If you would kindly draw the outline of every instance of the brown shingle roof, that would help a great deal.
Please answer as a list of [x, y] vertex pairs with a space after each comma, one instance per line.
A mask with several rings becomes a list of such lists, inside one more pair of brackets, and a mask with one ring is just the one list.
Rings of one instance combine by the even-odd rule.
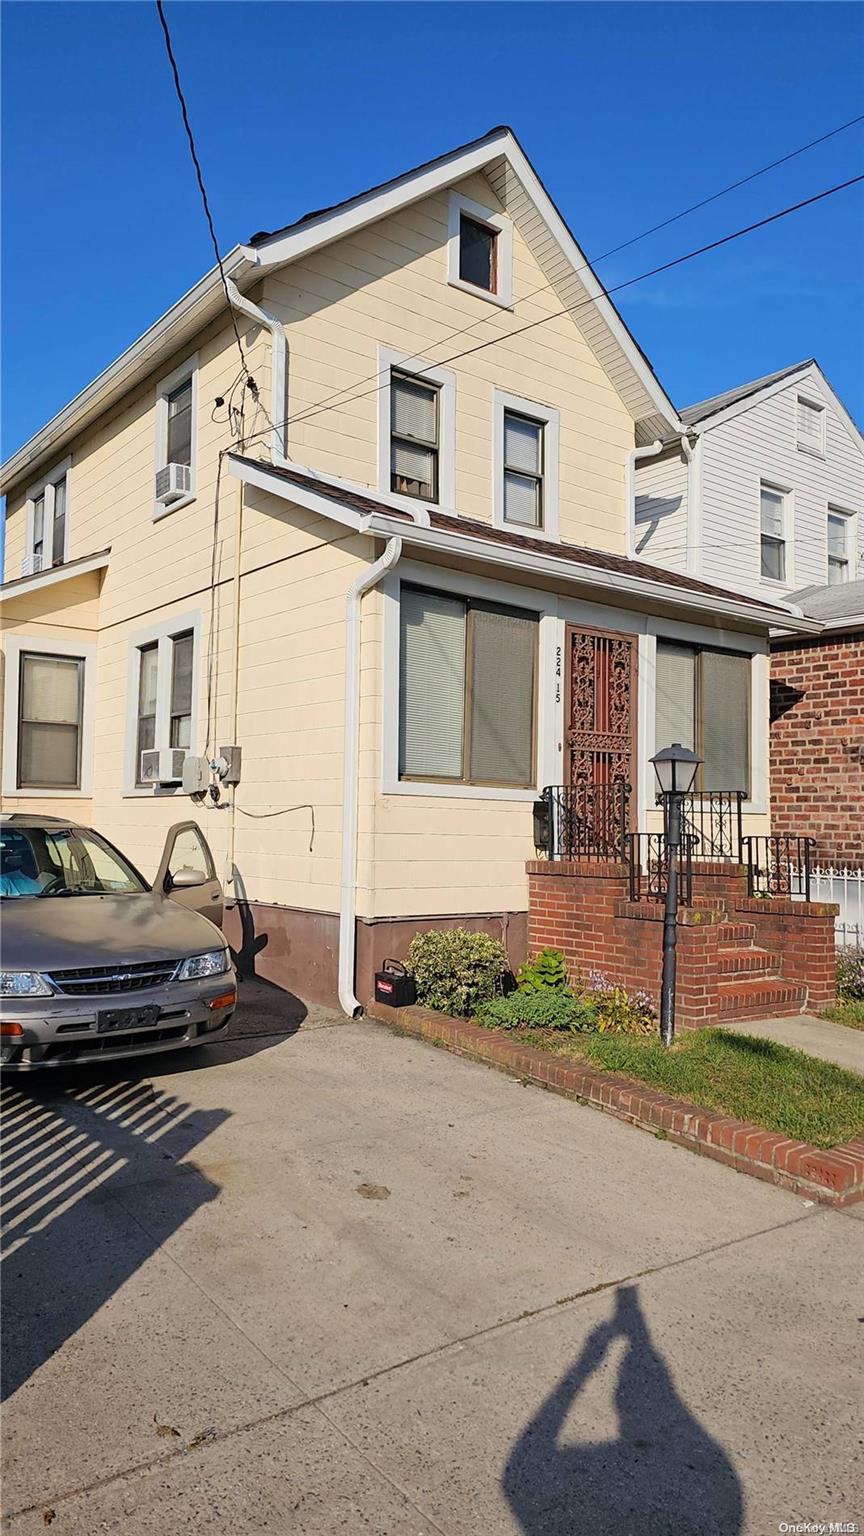
[[[773, 604], [701, 582], [691, 577], [608, 552], [584, 546], [555, 542], [508, 531], [467, 517], [447, 515], [428, 505], [431, 528], [516, 549], [527, 550], [590, 568], [665, 585], [710, 598], [723, 598], [763, 610], [768, 609], [788, 620], [789, 611]], [[369, 496], [298, 471], [235, 455], [236, 461], [271, 474], [364, 515], [382, 515], [410, 521], [409, 515]]]

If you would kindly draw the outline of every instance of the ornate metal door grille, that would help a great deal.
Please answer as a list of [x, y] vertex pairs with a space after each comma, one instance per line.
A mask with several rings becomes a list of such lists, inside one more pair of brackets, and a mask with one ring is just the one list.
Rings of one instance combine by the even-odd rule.
[[635, 783], [636, 713], [636, 638], [611, 632], [570, 628], [567, 639], [569, 720], [566, 733], [566, 774], [568, 783], [574, 787]]

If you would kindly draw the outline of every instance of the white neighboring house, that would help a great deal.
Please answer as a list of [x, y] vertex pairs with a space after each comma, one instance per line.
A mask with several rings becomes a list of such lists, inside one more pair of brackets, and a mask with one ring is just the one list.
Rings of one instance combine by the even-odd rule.
[[852, 580], [864, 573], [864, 438], [816, 362], [812, 359], [685, 408], [679, 414], [686, 431], [640, 451], [636, 462], [630, 554], [655, 564], [765, 598], [782, 599], [803, 588]]

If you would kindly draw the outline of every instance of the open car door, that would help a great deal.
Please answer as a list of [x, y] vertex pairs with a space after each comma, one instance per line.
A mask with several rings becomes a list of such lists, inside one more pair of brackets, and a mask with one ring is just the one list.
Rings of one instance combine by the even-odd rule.
[[198, 912], [208, 918], [218, 926], [222, 924], [224, 896], [210, 849], [197, 823], [192, 820], [174, 824], [168, 831], [162, 857], [154, 882], [154, 888], [185, 907]]

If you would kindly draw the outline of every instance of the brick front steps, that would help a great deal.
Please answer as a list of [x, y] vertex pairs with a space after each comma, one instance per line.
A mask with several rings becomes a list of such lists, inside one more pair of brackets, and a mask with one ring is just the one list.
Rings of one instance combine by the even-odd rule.
[[367, 1011], [370, 1017], [405, 1032], [441, 1044], [455, 1053], [482, 1062], [602, 1110], [731, 1167], [826, 1205], [845, 1207], [864, 1200], [864, 1136], [837, 1148], [824, 1150], [714, 1112], [705, 1111], [648, 1086], [576, 1061], [569, 1061], [513, 1040], [509, 1035], [415, 1006], [396, 1009], [374, 1002]]

